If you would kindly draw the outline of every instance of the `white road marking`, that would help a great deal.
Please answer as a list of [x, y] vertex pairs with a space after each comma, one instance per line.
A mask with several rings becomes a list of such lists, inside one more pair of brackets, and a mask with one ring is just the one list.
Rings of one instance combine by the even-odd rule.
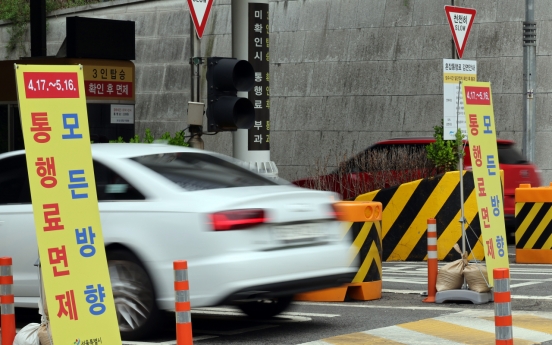
[[[201, 336], [193, 337], [193, 341], [199, 341], [209, 339], [216, 338], [219, 336], [213, 335], [204, 335], [206, 336]], [[161, 344], [172, 345], [174, 345], [171, 343], [168, 342], [164, 343]], [[173, 344], [176, 345], [176, 343]]]
[[311, 313], [307, 313], [289, 312], [285, 312], [279, 315], [301, 316], [305, 316], [322, 317], [326, 317], [330, 318], [342, 316], [339, 314], [329, 314]]
[[530, 281], [522, 283], [512, 284], [510, 286], [511, 290], [513, 288], [516, 288], [524, 286], [534, 285], [543, 283], [542, 279], [541, 281]]
[[[407, 290], [387, 289], [382, 289], [382, 292], [394, 293], [405, 294], [416, 294], [427, 293], [427, 290]], [[547, 300], [552, 300], [552, 296], [534, 296], [520, 295], [516, 295], [512, 294], [511, 297], [513, 299], [526, 299]]]
[[535, 296], [517, 295], [511, 295], [511, 298], [514, 299], [521, 299], [538, 300], [552, 300], [552, 296]]
[[389, 289], [382, 289], [382, 292], [390, 293], [409, 294], [418, 294], [425, 293], [428, 291], [426, 290], [407, 290]]
[[384, 276], [382, 280], [384, 281], [382, 282], [392, 282], [399, 283], [414, 284], [427, 285], [427, 279], [424, 281], [415, 281], [410, 279], [410, 280], [390, 278]]
[[388, 306], [378, 305], [356, 304], [333, 303], [315, 302], [294, 302], [294, 304], [304, 305], [325, 306], [334, 306], [356, 308], [381, 309], [391, 309], [414, 310], [427, 310], [450, 311], [455, 311], [457, 312], [463, 310], [463, 308], [441, 307], [435, 307], [427, 306], [429, 307], [406, 306]]
[[[312, 320], [311, 317], [325, 317], [330, 318], [342, 316], [339, 314], [332, 314], [312, 313], [290, 312], [285, 312], [280, 314], [272, 319], [268, 320], [262, 320], [263, 323], [269, 322], [273, 323], [288, 322], [292, 321], [295, 322], [299, 322], [308, 321]], [[227, 308], [199, 308], [195, 309], [192, 309], [192, 314], [220, 315], [229, 316], [236, 316], [245, 317], [245, 314], [235, 309]]]
[[218, 335], [236, 335], [251, 332], [260, 330], [265, 329], [279, 327], [279, 325], [261, 325], [259, 326], [251, 327], [238, 329], [230, 331], [225, 331], [203, 330], [194, 330], [194, 332], [198, 333], [202, 333]]
[[[156, 342], [142, 342], [128, 341], [124, 341], [123, 340], [122, 345], [153, 345], [151, 344], [158, 345], [177, 345], [177, 344], [176, 340], [170, 340], [172, 341]], [[220, 337], [216, 335], [206, 335], [204, 336], [194, 336], [193, 339], [194, 342], [209, 339], [216, 338]]]
[[[394, 293], [405, 294], [418, 294], [427, 293], [427, 290], [406, 290], [386, 289], [382, 289], [382, 292]], [[514, 299], [519, 299], [540, 300], [552, 300], [552, 296], [537, 296], [517, 295], [513, 295], [512, 293], [511, 298]]]

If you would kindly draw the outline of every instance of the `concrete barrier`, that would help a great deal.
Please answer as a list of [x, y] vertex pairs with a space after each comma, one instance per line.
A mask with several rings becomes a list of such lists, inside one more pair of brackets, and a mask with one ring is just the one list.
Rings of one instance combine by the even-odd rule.
[[382, 251], [381, 238], [382, 206], [380, 202], [341, 201], [335, 204], [340, 220], [344, 221], [344, 228], [343, 239], [348, 241], [353, 238], [351, 249], [351, 265], [358, 256], [360, 262], [360, 266], [352, 282], [341, 287], [315, 291], [296, 295], [295, 300], [312, 301], [344, 301], [347, 296], [356, 300], [372, 300], [381, 298], [382, 286], [382, 278], [381, 255]]
[[532, 187], [528, 184], [522, 184], [515, 190], [515, 216], [516, 230], [515, 234], [516, 254], [516, 263], [552, 264], [552, 183], [547, 187]]
[[[427, 259], [427, 240], [426, 235], [427, 219], [435, 218], [437, 223], [438, 239], [438, 259], [442, 261], [455, 261], [459, 256], [453, 248], [455, 244], [462, 246], [462, 235], [460, 221], [460, 206], [459, 171], [454, 171], [432, 178], [428, 178], [407, 183], [397, 186], [367, 193], [357, 197], [356, 201], [377, 201], [382, 203], [383, 209], [382, 237], [384, 261], [423, 261]], [[472, 171], [464, 171], [463, 175], [464, 193], [464, 215], [466, 219], [466, 238], [469, 245], [466, 249], [473, 248], [473, 256], [468, 252], [470, 259], [476, 258], [480, 260], [484, 260], [484, 249], [479, 239], [481, 235], [473, 176]], [[473, 233], [468, 226], [473, 227]]]

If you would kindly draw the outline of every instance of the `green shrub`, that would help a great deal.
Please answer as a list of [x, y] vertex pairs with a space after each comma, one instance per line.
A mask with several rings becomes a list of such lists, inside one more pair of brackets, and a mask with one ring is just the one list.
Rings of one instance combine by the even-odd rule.
[[[185, 140], [184, 131], [179, 131], [174, 134], [174, 136], [171, 136], [170, 132], [165, 132], [158, 141], [166, 141], [169, 145], [173, 145], [182, 146], [188, 147], [189, 145]], [[130, 138], [129, 143], [154, 143], [156, 140], [152, 134], [150, 129], [146, 129], [144, 139], [145, 140], [141, 141], [139, 136], [135, 135], [134, 137]], [[117, 140], [110, 140], [109, 143], [125, 143], [122, 137], [118, 136]]]
[[462, 148], [463, 141], [463, 136], [460, 129], [457, 130], [455, 140], [444, 140], [443, 135], [444, 131], [443, 126], [443, 120], [441, 120], [441, 126], [434, 126], [434, 137], [436, 141], [426, 146], [427, 156], [433, 163], [440, 173], [459, 169], [458, 168], [458, 164], [460, 157], [463, 157], [464, 152]]

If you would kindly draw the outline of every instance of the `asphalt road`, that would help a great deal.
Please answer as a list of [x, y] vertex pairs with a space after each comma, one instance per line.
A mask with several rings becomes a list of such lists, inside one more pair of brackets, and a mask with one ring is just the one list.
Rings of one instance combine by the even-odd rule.
[[[423, 303], [423, 294], [427, 289], [427, 265], [423, 262], [390, 262], [383, 264], [383, 290], [381, 299], [372, 301], [348, 301], [328, 303], [294, 302], [290, 310], [278, 317], [268, 320], [250, 320], [238, 310], [230, 306], [214, 308], [197, 308], [192, 311], [192, 320], [194, 343], [204, 345], [246, 345], [277, 344], [341, 345], [402, 343], [411, 344], [494, 344], [494, 303], [475, 305], [470, 302]], [[515, 342], [521, 344], [543, 344], [552, 345], [552, 265], [527, 265], [515, 264], [512, 255], [511, 272], [512, 309], [514, 316], [514, 336], [530, 340]], [[175, 320], [172, 313], [164, 313], [163, 325], [152, 339], [136, 342], [123, 341], [123, 344], [175, 344]], [[18, 327], [38, 320], [38, 313], [17, 311]], [[439, 326], [444, 329], [430, 329]]]

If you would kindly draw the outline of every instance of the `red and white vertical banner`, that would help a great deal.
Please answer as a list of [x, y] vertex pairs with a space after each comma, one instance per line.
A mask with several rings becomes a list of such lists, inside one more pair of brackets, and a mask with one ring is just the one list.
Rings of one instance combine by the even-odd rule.
[[[467, 128], [477, 204], [482, 236], [482, 240], [485, 250], [485, 255], [487, 270], [492, 271], [496, 268], [509, 268], [503, 205], [503, 198], [496, 137], [496, 130], [492, 99], [491, 87], [489, 82], [463, 82], [462, 85], [466, 123]], [[489, 277], [490, 285], [493, 286], [493, 279]]]
[[49, 312], [53, 342], [57, 344], [121, 344], [120, 335], [110, 281], [101, 227], [92, 160], [82, 66], [15, 65], [18, 99], [26, 153], [26, 158], [44, 289]]

